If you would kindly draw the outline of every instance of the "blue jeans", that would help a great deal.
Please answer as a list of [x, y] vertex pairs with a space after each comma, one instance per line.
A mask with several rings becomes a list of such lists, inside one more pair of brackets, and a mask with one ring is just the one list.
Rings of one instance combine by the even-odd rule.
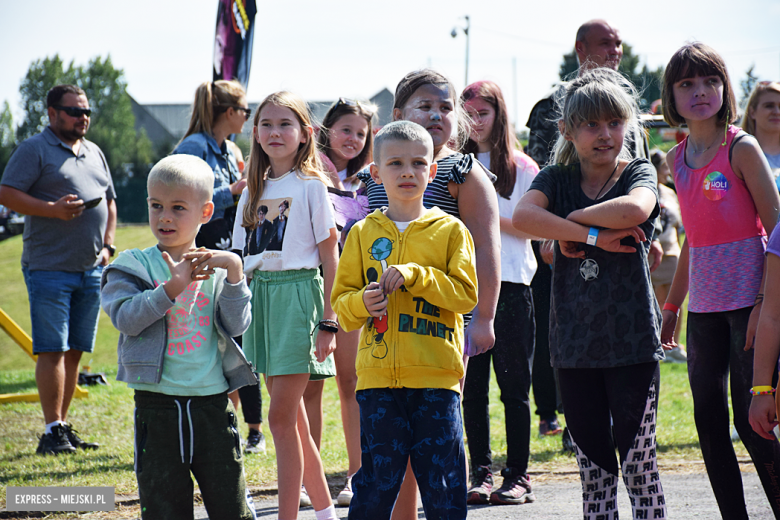
[[354, 495], [350, 505], [349, 518], [378, 520], [389, 519], [405, 474], [409, 458], [419, 487], [427, 519], [466, 519], [466, 476], [459, 394], [451, 390], [437, 389], [382, 389], [358, 390], [356, 397], [360, 407], [362, 465], [352, 480]]
[[31, 270], [23, 266], [22, 269], [28, 290], [32, 328], [33, 353], [65, 352], [72, 349], [90, 353], [94, 348], [100, 304], [100, 283], [103, 267], [99, 266], [86, 272], [75, 272]]

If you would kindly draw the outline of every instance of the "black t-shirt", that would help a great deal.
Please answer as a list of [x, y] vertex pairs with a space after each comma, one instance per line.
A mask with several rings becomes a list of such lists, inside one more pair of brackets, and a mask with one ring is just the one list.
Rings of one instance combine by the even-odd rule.
[[[654, 295], [647, 259], [647, 255], [654, 230], [653, 221], [660, 211], [657, 203], [649, 219], [640, 225], [648, 240], [638, 245], [631, 237], [623, 238], [622, 243], [636, 248], [636, 253], [614, 253], [605, 251], [595, 246], [582, 245], [588, 255], [586, 260], [564, 257], [556, 242], [553, 271], [549, 340], [552, 365], [557, 368], [609, 368], [662, 360], [664, 356], [660, 341], [661, 312]], [[539, 173], [529, 189], [543, 192], [549, 200], [549, 211], [564, 219], [573, 211], [597, 204], [582, 192], [580, 164], [548, 166]], [[627, 165], [617, 182], [597, 203], [604, 202], [627, 194], [636, 187], [645, 187], [653, 191], [657, 200], [656, 173], [647, 159], [636, 159]]]

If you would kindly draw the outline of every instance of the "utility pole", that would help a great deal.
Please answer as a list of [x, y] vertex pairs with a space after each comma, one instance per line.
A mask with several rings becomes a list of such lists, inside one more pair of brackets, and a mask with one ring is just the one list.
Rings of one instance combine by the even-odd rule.
[[465, 68], [465, 87], [469, 84], [468, 78], [469, 60], [470, 36], [470, 17], [467, 15], [464, 17], [466, 21], [466, 27], [456, 27], [452, 29], [451, 34], [452, 38], [456, 38], [458, 33], [457, 30], [459, 29], [463, 31], [466, 37], [466, 45]]

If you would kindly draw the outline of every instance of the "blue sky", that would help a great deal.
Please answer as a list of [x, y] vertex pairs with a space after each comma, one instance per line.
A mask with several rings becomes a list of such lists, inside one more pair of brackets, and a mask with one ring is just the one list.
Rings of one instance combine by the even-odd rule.
[[[562, 54], [571, 50], [578, 25], [591, 18], [605, 18], [621, 30], [622, 36], [651, 68], [665, 64], [673, 52], [689, 39], [706, 42], [724, 55], [736, 87], [752, 63], [759, 78], [780, 80], [780, 4], [777, 0], [725, 1], [588, 2], [564, 0], [553, 2], [502, 0], [461, 1], [399, 0], [387, 2], [305, 0], [277, 2], [258, 0], [254, 54], [248, 96], [251, 103], [278, 89], [290, 89], [311, 100], [329, 100], [340, 96], [366, 98], [387, 86], [392, 92], [401, 76], [414, 69], [431, 66], [450, 76], [460, 90], [464, 85], [465, 40], [462, 33], [452, 39], [452, 28], [464, 25], [463, 15], [469, 14], [472, 23], [469, 80], [492, 79], [503, 87], [511, 116], [523, 126], [534, 103], [542, 97], [556, 79]], [[130, 94], [142, 103], [191, 102], [197, 85], [210, 77], [217, 1], [213, 0], [135, 0], [128, 2], [86, 0], [25, 2], [2, 0], [0, 7], [0, 71], [0, 101], [9, 100], [16, 117], [20, 117], [18, 87], [31, 61], [58, 53], [64, 60], [84, 64], [93, 56], [110, 54], [115, 66], [124, 70]]]

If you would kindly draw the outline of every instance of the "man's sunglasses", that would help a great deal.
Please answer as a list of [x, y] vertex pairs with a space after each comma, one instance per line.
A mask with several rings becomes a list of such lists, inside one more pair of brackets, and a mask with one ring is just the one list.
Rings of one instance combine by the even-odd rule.
[[246, 108], [239, 106], [237, 106], [233, 105], [232, 107], [237, 110], [240, 110], [244, 112], [244, 114], [245, 120], [249, 120], [251, 116], [252, 111], [250, 108]]
[[54, 105], [52, 108], [63, 111], [70, 117], [78, 118], [85, 114], [86, 117], [90, 117], [93, 109], [87, 108], [73, 107], [69, 107], [58, 105]]

